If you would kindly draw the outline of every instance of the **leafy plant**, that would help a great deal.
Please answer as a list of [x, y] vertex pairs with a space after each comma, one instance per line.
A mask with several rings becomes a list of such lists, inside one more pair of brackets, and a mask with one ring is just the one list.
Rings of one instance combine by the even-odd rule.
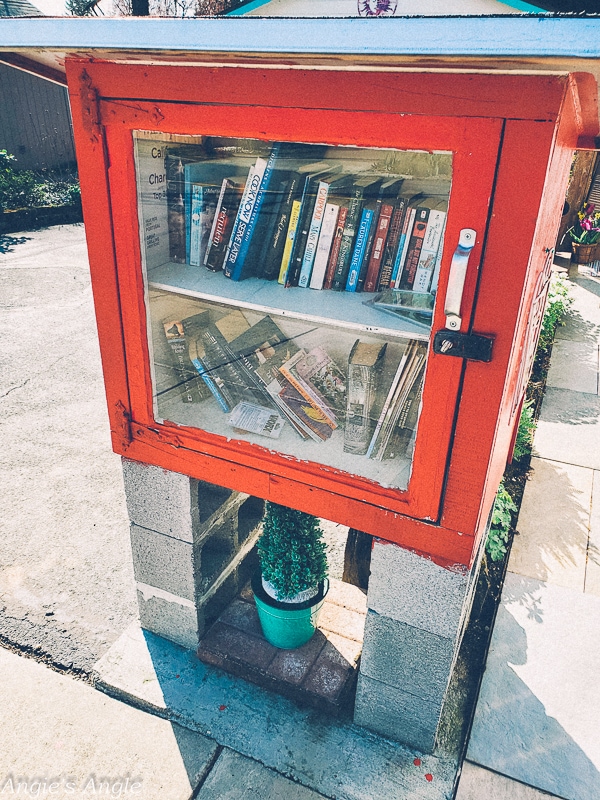
[[551, 281], [540, 333], [538, 344], [538, 351], [547, 352], [553, 343], [557, 326], [562, 322], [572, 303], [572, 299], [570, 296], [568, 284], [561, 277], [556, 277]]
[[600, 239], [600, 211], [595, 211], [595, 205], [591, 203], [582, 207], [578, 213], [576, 222], [567, 232], [573, 241], [582, 244], [596, 244]]
[[518, 460], [526, 456], [530, 455], [532, 447], [536, 424], [534, 417], [533, 401], [529, 401], [524, 404], [519, 422], [513, 455], [514, 460]]
[[16, 158], [4, 149], [0, 149], [0, 209], [7, 210], [22, 208], [34, 208], [46, 206], [72, 205], [78, 202], [80, 197], [80, 189], [76, 175], [58, 176], [51, 173], [39, 173], [29, 170], [17, 170], [16, 165]]
[[311, 515], [269, 502], [266, 508], [262, 533], [257, 545], [263, 577], [273, 585], [279, 597], [290, 598], [300, 592], [317, 585], [327, 577], [328, 570], [327, 566], [326, 547], [319, 521]]
[[505, 486], [501, 481], [497, 494], [492, 513], [491, 525], [486, 542], [486, 551], [493, 561], [498, 561], [505, 557], [508, 547], [509, 533], [512, 520], [512, 514], [517, 508], [511, 496]]

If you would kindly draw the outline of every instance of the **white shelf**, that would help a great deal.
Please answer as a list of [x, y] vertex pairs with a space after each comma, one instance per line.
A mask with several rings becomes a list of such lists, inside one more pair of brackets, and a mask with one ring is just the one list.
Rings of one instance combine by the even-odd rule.
[[365, 293], [338, 292], [330, 290], [314, 290], [297, 287], [285, 288], [275, 281], [252, 278], [236, 282], [227, 278], [221, 273], [215, 273], [205, 268], [169, 262], [149, 271], [150, 288], [173, 292], [187, 296], [242, 308], [294, 318], [321, 325], [338, 325], [348, 329], [404, 339], [409, 338], [429, 341], [430, 332], [408, 320], [396, 319], [363, 303], [374, 295]]

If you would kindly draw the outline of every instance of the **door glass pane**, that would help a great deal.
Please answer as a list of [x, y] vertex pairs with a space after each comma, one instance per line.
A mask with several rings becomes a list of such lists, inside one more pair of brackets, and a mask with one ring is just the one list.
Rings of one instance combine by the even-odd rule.
[[142, 263], [145, 279], [155, 418], [258, 445], [293, 458], [371, 479], [385, 487], [407, 488], [421, 402], [421, 393], [442, 251], [452, 168], [452, 154], [347, 147], [202, 136], [186, 137], [139, 131], [134, 134]]

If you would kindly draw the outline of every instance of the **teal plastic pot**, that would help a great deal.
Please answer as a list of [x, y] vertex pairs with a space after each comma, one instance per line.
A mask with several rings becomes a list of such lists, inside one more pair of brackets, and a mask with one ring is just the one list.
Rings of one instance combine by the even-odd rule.
[[263, 633], [268, 642], [274, 646], [283, 649], [291, 649], [299, 647], [309, 641], [316, 631], [318, 616], [329, 588], [329, 583], [327, 579], [320, 585], [318, 594], [309, 600], [298, 604], [283, 603], [275, 600], [266, 593], [262, 586], [260, 573], [256, 573], [252, 580], [252, 588]]

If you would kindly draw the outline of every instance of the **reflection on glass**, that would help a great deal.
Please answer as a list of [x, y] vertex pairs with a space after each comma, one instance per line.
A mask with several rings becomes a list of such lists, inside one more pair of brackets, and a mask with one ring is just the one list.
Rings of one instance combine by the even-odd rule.
[[135, 143], [142, 256], [146, 280], [156, 418], [257, 444], [292, 457], [362, 476], [385, 486], [407, 487], [421, 401], [421, 391], [442, 251], [451, 175], [451, 154], [352, 148], [202, 136], [186, 137], [136, 132]]

